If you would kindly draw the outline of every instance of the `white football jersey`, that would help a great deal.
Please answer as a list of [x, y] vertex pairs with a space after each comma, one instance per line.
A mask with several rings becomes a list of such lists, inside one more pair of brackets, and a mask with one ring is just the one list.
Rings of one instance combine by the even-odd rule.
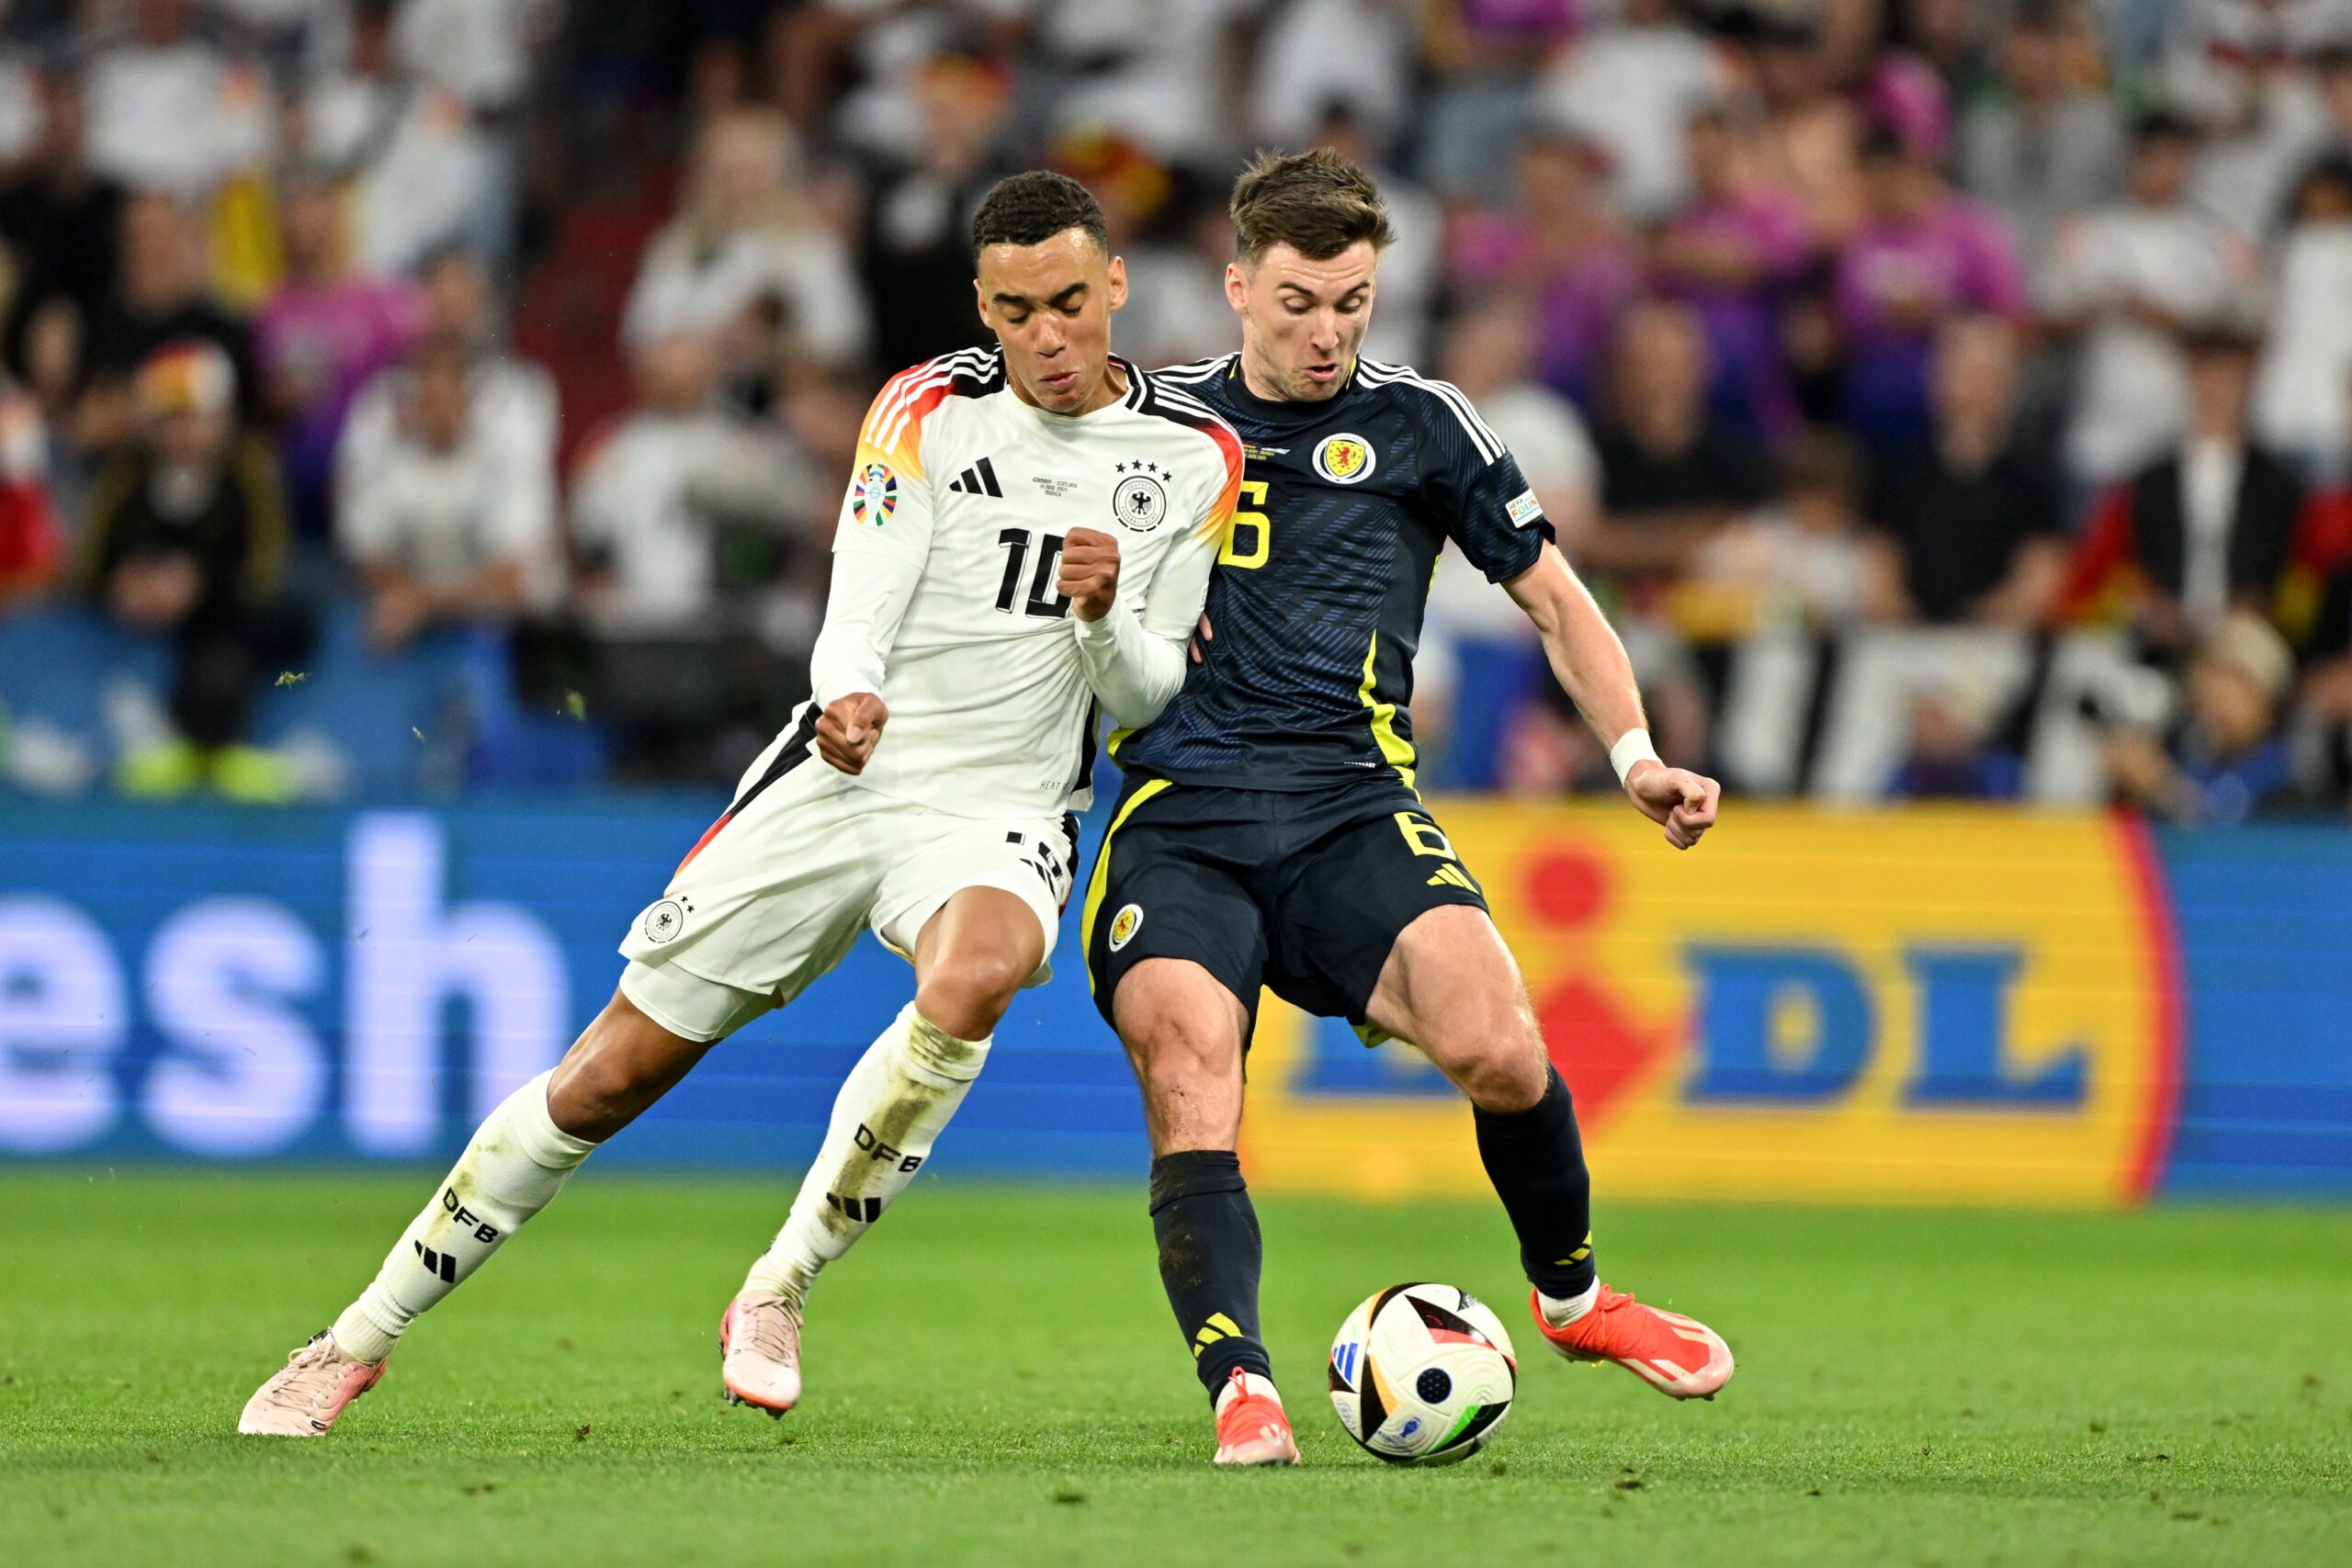
[[1072, 527], [1090, 526], [1118, 539], [1122, 564], [1114, 614], [1139, 615], [1148, 631], [1170, 639], [1190, 635], [1238, 499], [1243, 459], [1238, 437], [1202, 402], [1120, 359], [1128, 385], [1124, 398], [1083, 416], [1057, 415], [1021, 400], [1008, 385], [1000, 350], [972, 349], [944, 356], [893, 377], [871, 405], [837, 527], [835, 552], [882, 552], [916, 564], [921, 576], [886, 660], [883, 692], [889, 720], [858, 784], [959, 817], [1036, 817], [1090, 804], [1096, 724], [1068, 601], [1054, 590], [1062, 542]]

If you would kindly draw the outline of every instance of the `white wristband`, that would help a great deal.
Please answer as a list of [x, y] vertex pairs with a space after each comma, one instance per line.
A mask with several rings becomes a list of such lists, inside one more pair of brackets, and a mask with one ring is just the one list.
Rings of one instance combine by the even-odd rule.
[[1653, 744], [1651, 736], [1645, 728], [1635, 728], [1625, 733], [1611, 748], [1609, 758], [1622, 786], [1634, 764], [1645, 760], [1663, 763]]

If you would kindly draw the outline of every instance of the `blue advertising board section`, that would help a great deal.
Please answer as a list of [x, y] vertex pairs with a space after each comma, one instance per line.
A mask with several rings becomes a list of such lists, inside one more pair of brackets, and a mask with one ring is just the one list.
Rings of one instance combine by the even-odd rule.
[[[610, 995], [620, 968], [616, 942], [724, 801], [640, 803], [619, 797], [437, 811], [247, 811], [226, 807], [139, 809], [9, 802], [0, 817], [0, 1156], [436, 1158], [452, 1154], [486, 1108], [554, 1059]], [[642, 1162], [797, 1168], [814, 1154], [835, 1089], [865, 1046], [912, 995], [910, 968], [869, 938], [811, 994], [725, 1042], [672, 1096], [616, 1142], [608, 1157]], [[1149, 1160], [1125, 1057], [1091, 1007], [1073, 936], [1064, 933], [1056, 981], [1024, 994], [1001, 1029], [989, 1070], [961, 1113], [940, 1168], [1012, 1172], [1142, 1172]]]
[[[483, 1110], [555, 1058], [609, 995], [620, 965], [614, 943], [723, 802], [610, 795], [425, 809], [258, 811], [0, 801], [0, 1158], [440, 1159], [454, 1152]], [[2352, 834], [2337, 829], [2157, 834], [2158, 887], [2175, 946], [2168, 970], [2184, 1058], [2177, 1116], [2157, 1156], [2154, 1189], [2171, 1196], [2352, 1196]], [[797, 1168], [813, 1154], [837, 1082], [912, 991], [908, 967], [869, 939], [808, 996], [729, 1041], [605, 1157], [643, 1163]], [[937, 1164], [946, 1171], [1141, 1177], [1148, 1159], [1127, 1066], [1088, 997], [1073, 909], [1066, 918], [1053, 981], [1022, 996]], [[1319, 1030], [1288, 1077], [1291, 1098], [1321, 1095], [1367, 1061], [1348, 1038]]]
[[2178, 944], [2185, 1059], [2178, 1120], [2160, 1190], [2183, 1196], [2352, 1196], [2352, 833], [2340, 829], [2283, 827], [2222, 832], [2169, 831], [2157, 838]]

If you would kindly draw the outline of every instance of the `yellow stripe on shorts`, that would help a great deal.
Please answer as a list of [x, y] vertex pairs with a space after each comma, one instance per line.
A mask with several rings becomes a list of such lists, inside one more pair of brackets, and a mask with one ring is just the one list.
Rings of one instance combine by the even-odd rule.
[[[1082, 914], [1081, 939], [1083, 951], [1091, 955], [1093, 931], [1102, 902], [1107, 888], [1108, 872], [1114, 836], [1134, 812], [1145, 803], [1171, 786], [1169, 780], [1153, 779], [1146, 782], [1119, 810], [1107, 829], [1100, 845]], [[1091, 964], [1088, 967], [1090, 991], [1094, 985]]]

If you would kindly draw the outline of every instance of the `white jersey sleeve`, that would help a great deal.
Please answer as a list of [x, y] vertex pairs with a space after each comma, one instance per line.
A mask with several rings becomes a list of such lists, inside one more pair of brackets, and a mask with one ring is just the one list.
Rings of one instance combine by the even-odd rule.
[[861, 692], [879, 694], [886, 681], [888, 656], [919, 583], [920, 569], [885, 549], [840, 551], [833, 569], [823, 625], [811, 653], [809, 680], [812, 697], [820, 711], [841, 697]]

